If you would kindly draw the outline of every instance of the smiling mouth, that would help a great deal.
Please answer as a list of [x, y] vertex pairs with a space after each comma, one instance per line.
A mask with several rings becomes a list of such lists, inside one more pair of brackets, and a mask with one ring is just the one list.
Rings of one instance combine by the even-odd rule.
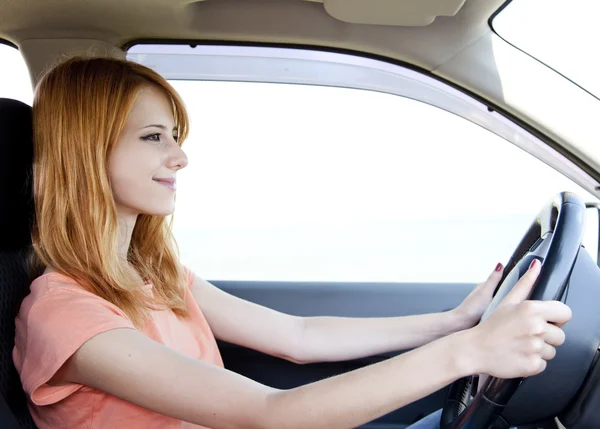
[[176, 191], [176, 184], [175, 180], [171, 179], [152, 179], [156, 182], [174, 191]]

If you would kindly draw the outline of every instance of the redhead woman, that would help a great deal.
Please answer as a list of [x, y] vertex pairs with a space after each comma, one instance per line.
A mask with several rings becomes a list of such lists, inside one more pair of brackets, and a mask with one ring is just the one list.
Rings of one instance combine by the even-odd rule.
[[[535, 302], [526, 300], [541, 267], [535, 262], [490, 317], [478, 324], [503, 273], [501, 264], [456, 309], [443, 313], [391, 318], [294, 317], [227, 295], [179, 263], [168, 215], [174, 212], [177, 173], [189, 164], [182, 147], [190, 127], [185, 106], [173, 88], [157, 73], [136, 63], [108, 58], [72, 58], [51, 69], [37, 84], [33, 109], [35, 154], [34, 169], [35, 222], [33, 236], [36, 263], [35, 278], [17, 316], [14, 361], [30, 401], [30, 410], [39, 428], [169, 429], [198, 428], [353, 428], [432, 393], [463, 376], [480, 373], [506, 378], [529, 376], [541, 372], [565, 339], [561, 326], [571, 318], [570, 308], [559, 302]], [[298, 363], [347, 360], [398, 350], [413, 350], [370, 366], [290, 390], [279, 390], [258, 383], [225, 369], [215, 339], [220, 339]], [[438, 428], [440, 415], [435, 414], [416, 424], [420, 428]]]

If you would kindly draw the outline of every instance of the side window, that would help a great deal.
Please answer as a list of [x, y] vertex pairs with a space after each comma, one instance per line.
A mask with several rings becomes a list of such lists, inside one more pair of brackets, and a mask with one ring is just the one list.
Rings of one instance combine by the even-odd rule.
[[0, 68], [0, 97], [15, 99], [31, 105], [33, 100], [33, 93], [30, 79], [27, 67], [19, 51], [13, 47], [5, 44], [0, 43], [0, 63], [3, 65]]
[[540, 208], [558, 192], [569, 190], [592, 202], [597, 199], [555, 170], [495, 134], [456, 115], [412, 99], [372, 91], [304, 85], [180, 80], [171, 82], [184, 98], [192, 120], [191, 136], [183, 146], [191, 162], [179, 175], [174, 229], [184, 263], [194, 268], [204, 279], [219, 280], [426, 282], [477, 282], [483, 280], [499, 261], [505, 262]]

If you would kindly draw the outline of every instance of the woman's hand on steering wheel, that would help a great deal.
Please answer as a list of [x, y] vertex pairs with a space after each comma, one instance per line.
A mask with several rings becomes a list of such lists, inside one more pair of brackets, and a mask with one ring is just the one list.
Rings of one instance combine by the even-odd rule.
[[561, 327], [572, 318], [571, 308], [559, 301], [527, 301], [541, 268], [541, 263], [534, 259], [529, 269], [506, 296], [491, 315], [477, 326], [466, 331], [471, 349], [467, 355], [472, 356], [473, 373], [481, 373], [505, 379], [534, 376], [546, 369], [546, 362], [555, 356], [557, 347], [564, 343], [565, 335]]
[[469, 295], [464, 300], [461, 304], [451, 312], [457, 314], [462, 323], [463, 329], [467, 329], [476, 325], [480, 320], [482, 316], [491, 303], [494, 293], [501, 279], [504, 272], [504, 266], [499, 262], [494, 270], [485, 281], [477, 285]]

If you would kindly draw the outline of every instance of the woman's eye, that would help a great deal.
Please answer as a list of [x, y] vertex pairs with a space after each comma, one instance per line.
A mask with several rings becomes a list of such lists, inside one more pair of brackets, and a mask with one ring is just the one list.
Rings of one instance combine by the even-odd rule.
[[149, 141], [160, 142], [160, 133], [154, 133], [156, 134], [152, 134], [142, 137], [143, 140]]

